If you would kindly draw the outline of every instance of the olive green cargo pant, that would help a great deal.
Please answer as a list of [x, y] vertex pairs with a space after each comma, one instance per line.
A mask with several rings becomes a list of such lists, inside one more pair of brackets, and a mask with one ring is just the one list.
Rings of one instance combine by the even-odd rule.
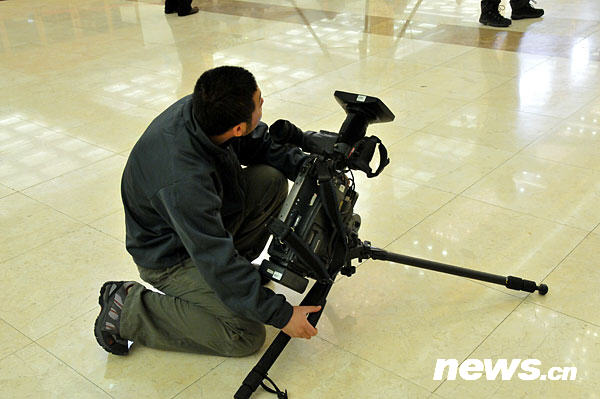
[[[261, 323], [241, 317], [224, 305], [203, 278], [195, 265], [189, 259], [182, 263], [163, 270], [138, 267], [142, 279], [161, 291], [164, 295], [147, 289], [137, 282], [130, 290], [125, 300], [120, 325], [121, 337], [149, 347], [166, 350], [200, 353], [227, 356], [245, 356], [258, 351], [265, 341], [265, 328]], [[278, 170], [265, 165], [256, 165], [243, 170], [247, 185], [245, 212], [235, 220], [225, 221], [226, 228], [233, 235], [235, 247], [241, 255], [253, 260], [260, 255], [269, 237], [265, 224], [270, 217], [278, 214], [287, 195], [287, 180]]]

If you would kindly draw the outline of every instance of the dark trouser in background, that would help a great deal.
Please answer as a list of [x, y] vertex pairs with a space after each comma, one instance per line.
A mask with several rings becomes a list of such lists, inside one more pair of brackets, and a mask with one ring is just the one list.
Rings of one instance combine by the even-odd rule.
[[[154, 292], [137, 283], [131, 288], [125, 300], [120, 327], [120, 336], [151, 348], [227, 356], [246, 356], [259, 350], [265, 339], [265, 327], [261, 323], [244, 318], [234, 313], [224, 305], [205, 281], [191, 259], [162, 271], [138, 266], [141, 278], [165, 294]], [[265, 224], [270, 218], [278, 214], [287, 195], [287, 180], [278, 170], [265, 165], [259, 165], [243, 169], [248, 188], [244, 214], [234, 220], [225, 221], [225, 226], [234, 238], [235, 247], [242, 256], [253, 259], [260, 255], [269, 237]]]

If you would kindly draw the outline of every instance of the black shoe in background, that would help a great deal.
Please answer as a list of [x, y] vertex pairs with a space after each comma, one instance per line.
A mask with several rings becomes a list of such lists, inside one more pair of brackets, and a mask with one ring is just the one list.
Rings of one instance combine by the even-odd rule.
[[531, 18], [539, 18], [544, 15], [544, 9], [537, 9], [531, 6], [529, 0], [525, 2], [521, 1], [511, 1], [512, 12], [511, 17], [513, 20], [517, 20]]
[[191, 7], [189, 10], [177, 13], [179, 14], [177, 15], [181, 17], [194, 14], [200, 11], [198, 7]]
[[494, 27], [507, 27], [511, 25], [511, 20], [503, 17], [498, 10], [504, 8], [500, 6], [500, 0], [482, 0], [481, 3], [481, 14], [479, 20], [482, 24]]

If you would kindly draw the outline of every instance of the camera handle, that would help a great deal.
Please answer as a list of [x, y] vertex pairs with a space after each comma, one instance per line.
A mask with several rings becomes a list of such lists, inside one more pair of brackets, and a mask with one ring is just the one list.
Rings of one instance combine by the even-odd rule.
[[[350, 149], [347, 162], [350, 168], [360, 170], [366, 174], [369, 179], [378, 176], [390, 162], [386, 148], [377, 136], [370, 136], [362, 139], [353, 147]], [[379, 154], [379, 163], [377, 169], [373, 172], [369, 164], [373, 158], [376, 148], [378, 148]], [[339, 146], [342, 144], [337, 144], [335, 145]]]

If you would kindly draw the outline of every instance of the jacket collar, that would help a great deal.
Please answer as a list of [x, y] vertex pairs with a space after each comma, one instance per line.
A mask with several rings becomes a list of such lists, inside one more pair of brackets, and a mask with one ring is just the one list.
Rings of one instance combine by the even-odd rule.
[[183, 107], [183, 116], [185, 123], [185, 125], [192, 138], [193, 145], [198, 145], [206, 152], [213, 156], [221, 158], [227, 156], [229, 151], [227, 149], [229, 145], [226, 143], [222, 147], [213, 143], [199, 125], [197, 120], [192, 111], [192, 96], [189, 95]]

